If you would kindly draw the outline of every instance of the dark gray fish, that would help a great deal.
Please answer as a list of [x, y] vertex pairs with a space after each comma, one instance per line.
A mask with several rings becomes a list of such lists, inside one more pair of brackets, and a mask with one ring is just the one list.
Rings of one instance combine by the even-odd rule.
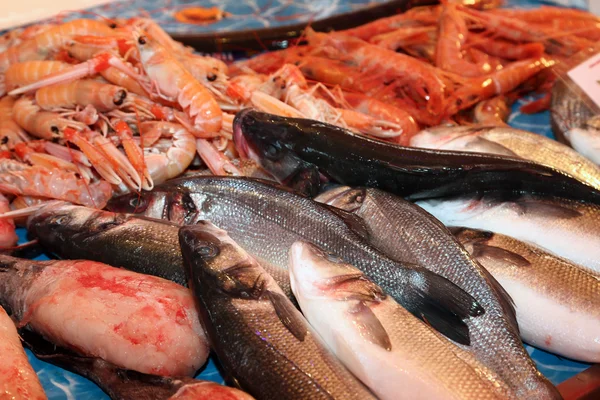
[[[517, 193], [522, 192], [558, 196], [600, 204], [600, 191], [555, 169], [523, 159], [488, 154], [412, 148], [361, 137], [339, 127], [312, 120], [280, 117], [247, 109], [238, 113], [234, 120], [234, 141], [241, 156], [248, 157], [259, 163], [280, 182], [294, 188], [311, 188], [305, 193], [312, 196], [324, 177], [344, 185], [376, 187], [413, 200], [485, 192]], [[305, 183], [308, 178], [311, 184]]]
[[20, 334], [23, 344], [32, 351], [37, 358], [87, 378], [96, 384], [113, 400], [130, 400], [134, 399], [153, 400], [165, 400], [169, 399], [188, 400], [213, 400], [221, 396], [229, 400], [253, 400], [251, 396], [234, 388], [223, 386], [213, 382], [197, 380], [187, 377], [168, 377], [146, 374], [135, 371], [123, 369], [100, 358], [85, 357], [58, 346], [46, 340], [42, 336], [25, 329], [21, 329]]
[[40, 209], [30, 216], [27, 224], [29, 233], [38, 238], [43, 246], [60, 257], [68, 259], [85, 259], [101, 262], [116, 267], [122, 267], [137, 272], [157, 276], [187, 286], [181, 253], [178, 242], [178, 225], [167, 221], [155, 220], [138, 216], [116, 213], [63, 203], [53, 203]]
[[269, 274], [222, 230], [208, 222], [199, 222], [196, 226], [181, 227], [180, 242], [192, 289], [199, 303], [201, 319], [204, 323], [212, 346], [225, 370], [233, 377], [240, 386], [258, 399], [362, 399], [374, 399], [370, 393], [333, 355]]
[[446, 278], [473, 296], [486, 311], [484, 315], [466, 320], [471, 336], [471, 346], [464, 348], [473, 353], [474, 357], [497, 374], [496, 383], [506, 397], [522, 399], [551, 399], [560, 397], [553, 385], [538, 371], [521, 342], [514, 306], [511, 298], [489, 272], [470, 256], [459, 242], [443, 224], [421, 208], [399, 197], [377, 189], [339, 187], [320, 194], [315, 200], [349, 211], [362, 218], [369, 242], [397, 261], [419, 264]]
[[359, 226], [361, 221], [351, 214], [316, 202], [269, 182], [246, 178], [222, 177], [197, 177], [190, 179], [180, 179], [167, 182], [157, 187], [151, 192], [122, 196], [111, 201], [107, 208], [117, 211], [140, 213], [148, 217], [166, 219], [179, 224], [189, 225], [201, 220], [208, 220], [225, 230], [239, 245], [271, 269], [279, 272], [271, 274], [286, 293], [290, 293], [288, 269], [288, 253], [292, 244], [299, 240], [311, 241], [359, 268], [392, 296], [409, 311], [419, 318], [424, 319], [443, 334], [462, 344], [469, 344], [468, 329], [462, 320], [469, 316], [481, 315], [484, 311], [471, 296], [447, 280], [419, 266], [394, 261], [370, 245], [353, 230], [351, 226]]

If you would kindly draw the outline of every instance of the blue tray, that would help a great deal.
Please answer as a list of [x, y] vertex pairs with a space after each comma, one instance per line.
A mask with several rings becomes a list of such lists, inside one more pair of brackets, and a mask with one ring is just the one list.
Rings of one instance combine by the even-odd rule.
[[[310, 0], [295, 1], [287, 0], [259, 0], [193, 1], [177, 0], [165, 3], [161, 0], [136, 0], [129, 2], [98, 7], [93, 10], [105, 16], [131, 17], [140, 15], [140, 9], [148, 11], [152, 17], [158, 20], [168, 32], [188, 34], [191, 32], [212, 33], [217, 29], [228, 31], [240, 29], [258, 28], [282, 26], [288, 23], [302, 23], [314, 20], [315, 16], [320, 18], [355, 9], [367, 2], [358, 0], [336, 0], [315, 2]], [[75, 399], [109, 399], [95, 384], [80, 376], [39, 360], [27, 351], [31, 363], [38, 375], [50, 400]], [[273, 11], [260, 13], [259, 18], [255, 14], [245, 19], [228, 19], [208, 26], [201, 26], [173, 23], [172, 10], [164, 8], [186, 5], [204, 5], [209, 6], [221, 3], [226, 11], [241, 15], [249, 10], [248, 4], [257, 3], [259, 8], [269, 4]], [[525, 346], [539, 369], [550, 381], [556, 385], [572, 377], [587, 368], [590, 365], [565, 359], [531, 346]], [[513, 127], [530, 131], [553, 138], [549, 120], [549, 111], [533, 115], [522, 115], [518, 110], [523, 103], [532, 100], [527, 98], [515, 103], [509, 122]], [[223, 378], [217, 368], [217, 359], [213, 356], [196, 378], [224, 383]], [[509, 0], [507, 6], [535, 7], [546, 2], [535, 0]], [[19, 236], [24, 240], [26, 230], [18, 229]], [[313, 4], [311, 14], [306, 12], [310, 8], [309, 4]], [[370, 3], [385, 3], [382, 1], [371, 1]], [[44, 255], [37, 259], [48, 259]], [[294, 15], [297, 19], [287, 17]], [[274, 18], [279, 16], [287, 18]]]

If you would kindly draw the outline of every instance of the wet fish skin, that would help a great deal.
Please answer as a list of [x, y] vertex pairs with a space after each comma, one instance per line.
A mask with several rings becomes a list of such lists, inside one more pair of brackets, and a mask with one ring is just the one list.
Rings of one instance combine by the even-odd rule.
[[181, 246], [192, 288], [200, 305], [200, 313], [213, 347], [226, 371], [231, 374], [239, 385], [259, 400], [280, 398], [291, 399], [370, 399], [374, 397], [339, 362], [321, 342], [300, 313], [264, 269], [222, 230], [208, 222], [201, 222], [197, 225], [182, 227], [180, 231]]
[[2, 357], [2, 362], [0, 362], [0, 397], [13, 400], [43, 400], [47, 399], [41, 384], [36, 373], [30, 364], [24, 351], [15, 325], [2, 306], [0, 306], [0, 353]]
[[447, 226], [457, 226], [491, 231], [509, 236], [538, 246], [553, 254], [571, 261], [582, 267], [600, 273], [600, 207], [594, 204], [558, 198], [543, 198], [538, 196], [528, 195], [509, 197], [501, 197], [490, 195], [481, 196], [420, 201], [416, 203], [442, 222]]
[[[100, 358], [84, 357], [66, 349], [52, 344], [39, 335], [26, 329], [20, 329], [21, 339], [26, 347], [30, 349], [38, 359], [83, 376], [97, 384], [112, 400], [129, 400], [133, 399], [156, 400], [178, 399], [183, 400], [213, 400], [220, 395], [229, 400], [252, 400], [251, 396], [236, 389], [219, 385], [213, 382], [197, 380], [186, 376], [178, 377], [166, 377], [146, 374], [130, 370], [122, 369]], [[197, 391], [193, 397], [185, 393], [189, 391]]]
[[[559, 170], [570, 176], [595, 188], [600, 190], [600, 168], [596, 165], [599, 161], [588, 159], [571, 148], [561, 143], [537, 134], [508, 127], [478, 126], [471, 127], [463, 126], [456, 126], [452, 127], [439, 127], [429, 128], [421, 131], [411, 138], [410, 145], [423, 148], [488, 153], [524, 158]], [[572, 135], [575, 140], [570, 143], [575, 148], [584, 148], [590, 142], [581, 134], [572, 134], [573, 131], [567, 131], [566, 136]], [[577, 146], [574, 145], [581, 139], [586, 140]], [[600, 144], [600, 133], [597, 141]], [[600, 145], [596, 149], [600, 150]]]
[[169, 376], [193, 375], [206, 361], [209, 351], [208, 344], [199, 321], [192, 294], [186, 288], [166, 280], [117, 268], [87, 260], [63, 260], [43, 261], [25, 260], [0, 254], [0, 305], [10, 310], [17, 323], [42, 335], [54, 344], [71, 349], [84, 356], [102, 358], [122, 368], [158, 375]]
[[523, 340], [535, 346], [566, 357], [586, 362], [596, 363], [600, 361], [600, 277], [578, 267], [539, 248], [501, 234], [464, 228], [453, 228], [453, 232], [465, 247], [503, 286], [515, 301], [520, 330]]
[[493, 383], [476, 371], [487, 369], [482, 364], [472, 365], [464, 359], [470, 358], [468, 354], [407, 312], [356, 268], [306, 242], [295, 242], [290, 251], [290, 271], [292, 287], [305, 316], [342, 362], [383, 400], [418, 399], [496, 399], [505, 398], [497, 393]]
[[[413, 200], [487, 191], [504, 192], [510, 193], [523, 191], [590, 201], [600, 204], [600, 192], [554, 169], [525, 160], [485, 154], [422, 149], [401, 146], [354, 135], [344, 129], [312, 120], [280, 117], [247, 109], [238, 113], [234, 120], [234, 141], [241, 156], [248, 157], [259, 163], [280, 182], [284, 183], [305, 171], [316, 171], [343, 185], [376, 187]], [[319, 184], [320, 174], [312, 172], [308, 174], [313, 180], [311, 187]]]
[[426, 318], [429, 323], [448, 337], [465, 344], [469, 343], [468, 329], [462, 319], [469, 315], [479, 315], [484, 312], [472, 297], [445, 279], [428, 271], [420, 266], [394, 261], [369, 244], [351, 228], [358, 221], [352, 215], [313, 201], [272, 183], [248, 178], [230, 177], [195, 177], [197, 178], [173, 180], [159, 186], [152, 192], [125, 196], [116, 199], [108, 205], [109, 209], [128, 212], [137, 211], [148, 217], [165, 218], [180, 224], [190, 225], [202, 220], [209, 220], [226, 231], [243, 248], [268, 267], [274, 278], [284, 291], [291, 296], [288, 271], [288, 250], [296, 240], [310, 240], [322, 247], [339, 255], [362, 270], [412, 313], [420, 318]]
[[491, 369], [496, 376], [492, 377], [503, 396], [524, 399], [560, 398], [554, 386], [540, 373], [524, 348], [521, 341], [512, 299], [494, 277], [465, 251], [462, 245], [443, 224], [421, 208], [399, 197], [377, 189], [338, 187], [318, 196], [315, 200], [352, 212], [364, 221], [368, 241], [395, 260], [421, 265], [446, 278], [472, 295], [487, 310], [484, 315], [466, 320], [471, 335], [471, 346], [466, 348], [477, 360]]
[[28, 220], [28, 231], [37, 238], [50, 251], [64, 258], [73, 259], [86, 259], [100, 262], [117, 267], [123, 267], [136, 272], [157, 276], [187, 286], [182, 258], [178, 243], [178, 226], [165, 221], [149, 219], [137, 216], [109, 212], [63, 203], [49, 205], [37, 211]]

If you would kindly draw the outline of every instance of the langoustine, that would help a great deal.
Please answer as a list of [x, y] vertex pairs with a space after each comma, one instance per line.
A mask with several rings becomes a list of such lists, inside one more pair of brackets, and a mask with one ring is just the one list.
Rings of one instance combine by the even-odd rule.
[[166, 376], [193, 375], [206, 360], [208, 353], [208, 346], [194, 306], [194, 301], [187, 289], [174, 283], [155, 277], [138, 274], [90, 261], [37, 261], [23, 260], [7, 256], [0, 256], [0, 274], [2, 278], [0, 303], [11, 309], [19, 327], [25, 327], [39, 333], [48, 340], [83, 355], [102, 358], [122, 368]]

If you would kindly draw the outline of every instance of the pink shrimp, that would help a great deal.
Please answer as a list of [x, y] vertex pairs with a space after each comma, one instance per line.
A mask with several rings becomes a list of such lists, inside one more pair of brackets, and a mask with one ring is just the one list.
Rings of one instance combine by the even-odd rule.
[[222, 111], [212, 94], [199, 82], [162, 46], [150, 38], [136, 33], [136, 42], [144, 69], [159, 97], [177, 103], [185, 112], [191, 123], [190, 127], [193, 134], [198, 137], [212, 137], [217, 136], [222, 124]]
[[42, 111], [40, 107], [36, 104], [30, 96], [23, 96], [15, 102], [13, 109], [13, 119], [19, 126], [32, 135], [41, 139], [51, 140], [55, 140], [61, 137], [61, 131], [68, 127], [79, 130], [83, 130], [87, 128], [85, 124], [67, 119], [54, 112]]
[[509, 60], [521, 60], [521, 59], [538, 57], [542, 56], [544, 52], [544, 45], [541, 43], [515, 43], [500, 39], [492, 39], [480, 34], [471, 34], [469, 41], [469, 46], [472, 46], [491, 55]]
[[27, 165], [14, 160], [0, 159], [0, 193], [19, 195], [36, 196], [67, 201], [73, 203], [103, 209], [112, 195], [112, 186], [105, 181], [101, 180], [90, 184], [72, 172], [55, 169], [50, 170], [44, 167]]
[[70, 67], [70, 65], [59, 61], [36, 60], [12, 64], [6, 71], [5, 76], [5, 85], [7, 91], [36, 82], [47, 75], [62, 71]]
[[90, 105], [100, 112], [107, 112], [118, 108], [123, 105], [127, 96], [127, 92], [124, 88], [87, 79], [84, 79], [71, 82], [43, 87], [36, 91], [35, 96], [36, 103], [44, 110], [65, 109], [73, 109], [79, 106], [83, 107]]
[[371, 43], [387, 49], [394, 50], [408, 46], [434, 42], [437, 38], [437, 28], [434, 26], [410, 26], [395, 30], [395, 31], [374, 36], [368, 41]]
[[[5, 249], [10, 248], [16, 246], [19, 239], [17, 234], [16, 234], [14, 221], [11, 219], [0, 219], [0, 249]], [[10, 204], [7, 198], [0, 194], [0, 214], [2, 214], [10, 211]], [[2, 311], [0, 306], [0, 308], [0, 314]]]
[[24, 41], [17, 46], [9, 48], [4, 52], [0, 54], [0, 73], [6, 71], [10, 65], [19, 62], [34, 60], [42, 60], [47, 59], [52, 52], [56, 52], [60, 50], [71, 35], [79, 35], [88, 34], [110, 36], [114, 34], [113, 30], [105, 23], [100, 21], [89, 19], [77, 19], [48, 29], [30, 39]]
[[[115, 119], [111, 121], [112, 125], [120, 140], [126, 154], [133, 167], [141, 179], [140, 189], [151, 190], [154, 186], [153, 178], [146, 162], [142, 148], [135, 142], [133, 133], [130, 127], [123, 120]], [[143, 137], [144, 133], [139, 132]]]
[[59, 169], [72, 172], [80, 175], [84, 179], [89, 182], [93, 176], [88, 169], [81, 165], [77, 165], [72, 162], [56, 156], [47, 153], [45, 147], [46, 141], [34, 141], [26, 143], [20, 143], [15, 146], [14, 153], [19, 159], [32, 165], [44, 167], [50, 169]]

